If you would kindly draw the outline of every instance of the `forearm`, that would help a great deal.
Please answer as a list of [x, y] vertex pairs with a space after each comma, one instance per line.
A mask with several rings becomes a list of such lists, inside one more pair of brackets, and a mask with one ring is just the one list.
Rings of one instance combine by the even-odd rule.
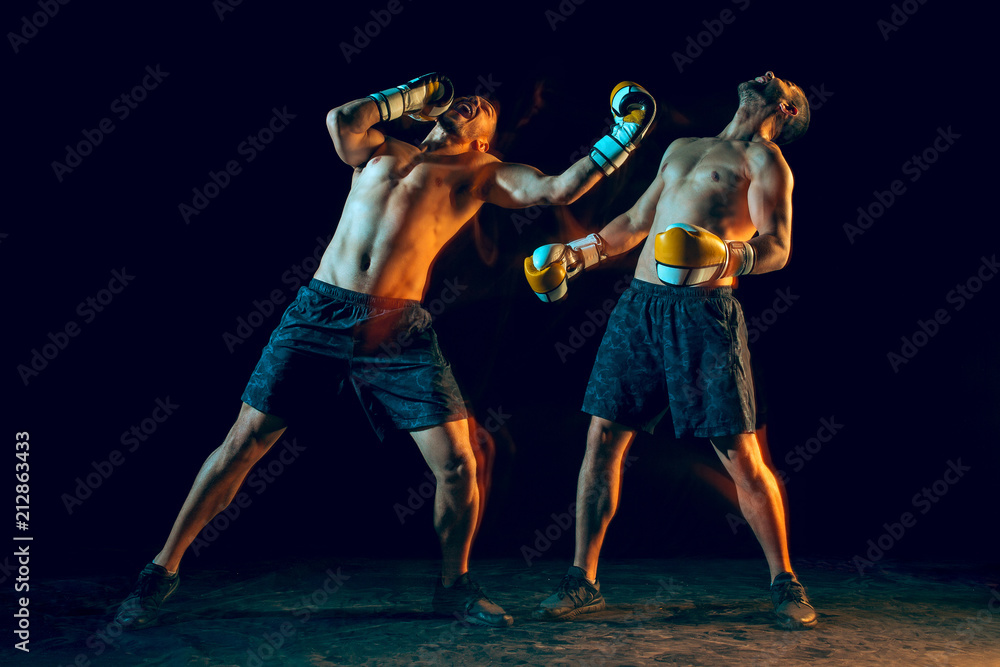
[[549, 177], [547, 199], [549, 204], [564, 205], [571, 204], [588, 191], [601, 179], [603, 173], [589, 156], [580, 159], [565, 171], [556, 176]]
[[755, 262], [751, 274], [762, 274], [782, 269], [787, 263], [790, 253], [790, 246], [776, 235], [764, 234], [756, 237], [747, 242], [755, 251]]
[[648, 235], [650, 228], [646, 225], [637, 224], [629, 211], [616, 217], [610, 222], [598, 233], [604, 241], [603, 254], [609, 257], [626, 253], [644, 240]]
[[371, 98], [367, 97], [352, 101], [331, 110], [327, 116], [327, 126], [335, 142], [337, 141], [339, 135], [365, 135], [369, 129], [379, 122], [380, 118], [377, 106]]

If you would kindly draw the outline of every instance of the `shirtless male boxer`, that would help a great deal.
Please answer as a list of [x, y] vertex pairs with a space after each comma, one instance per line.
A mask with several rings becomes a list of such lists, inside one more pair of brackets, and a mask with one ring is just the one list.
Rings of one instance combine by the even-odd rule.
[[735, 483], [742, 512], [762, 545], [772, 577], [771, 594], [780, 623], [790, 629], [816, 625], [815, 613], [793, 571], [788, 554], [784, 509], [775, 477], [763, 461], [755, 432], [754, 392], [743, 312], [733, 293], [734, 276], [771, 272], [785, 267], [790, 252], [792, 175], [778, 146], [801, 136], [809, 125], [809, 106], [800, 88], [769, 73], [738, 85], [739, 107], [727, 127], [716, 137], [675, 139], [667, 148], [654, 181], [630, 210], [612, 220], [599, 234], [591, 234], [590, 253], [559, 244], [540, 247], [524, 264], [529, 283], [545, 302], [566, 293], [566, 279], [610, 256], [626, 252], [646, 238], [630, 288], [621, 297], [609, 322], [588, 384], [583, 410], [592, 415], [586, 451], [578, 481], [574, 563], [554, 594], [540, 603], [532, 616], [543, 619], [567, 619], [606, 607], [597, 578], [599, 551], [619, 501], [623, 459], [639, 428], [651, 433], [662, 417], [668, 415], [676, 436], [708, 437]]
[[[124, 627], [142, 627], [155, 619], [163, 600], [176, 590], [181, 557], [203, 527], [230, 503], [251, 468], [281, 436], [290, 420], [319, 411], [350, 382], [377, 432], [386, 420], [411, 434], [437, 481], [433, 522], [439, 537], [443, 564], [434, 595], [434, 612], [460, 615], [465, 621], [488, 626], [509, 626], [513, 619], [483, 593], [468, 575], [468, 559], [478, 515], [476, 466], [463, 399], [438, 345], [429, 312], [421, 306], [433, 262], [441, 250], [486, 202], [508, 208], [571, 203], [622, 163], [648, 129], [652, 116], [621, 113], [613, 131], [596, 143], [593, 152], [558, 175], [548, 176], [530, 166], [502, 162], [486, 152], [496, 127], [496, 111], [486, 99], [476, 96], [456, 99], [449, 79], [432, 73], [331, 110], [326, 122], [338, 156], [354, 169], [351, 189], [333, 238], [311, 283], [301, 288], [270, 339], [242, 397], [244, 404], [224, 443], [206, 459], [161, 551], [142, 572], [131, 595], [121, 605], [115, 619]], [[419, 147], [392, 139], [373, 126], [404, 114], [436, 123]], [[623, 110], [653, 105], [652, 98], [640, 88], [621, 101]], [[394, 343], [397, 355], [379, 351], [383, 343]]]

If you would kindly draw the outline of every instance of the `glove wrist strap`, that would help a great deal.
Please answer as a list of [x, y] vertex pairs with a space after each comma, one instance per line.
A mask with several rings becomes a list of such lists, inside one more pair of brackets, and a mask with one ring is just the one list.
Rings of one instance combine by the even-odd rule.
[[730, 255], [729, 264], [735, 266], [736, 270], [732, 275], [737, 277], [749, 274], [753, 271], [756, 263], [756, 249], [747, 242], [739, 241], [726, 242]]
[[404, 90], [402, 87], [395, 87], [372, 94], [368, 97], [376, 103], [380, 116], [380, 120], [384, 122], [400, 118], [408, 109], [408, 105], [409, 89]]
[[578, 271], [592, 267], [608, 257], [605, 253], [606, 243], [602, 237], [598, 233], [593, 233], [584, 238], [573, 241], [566, 245], [578, 253], [582, 261], [572, 272], [567, 275], [575, 275]]

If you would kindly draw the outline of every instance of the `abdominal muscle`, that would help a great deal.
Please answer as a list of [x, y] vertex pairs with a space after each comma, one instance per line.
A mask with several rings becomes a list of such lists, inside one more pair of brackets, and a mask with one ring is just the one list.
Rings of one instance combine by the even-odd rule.
[[393, 178], [394, 156], [384, 156], [381, 164], [371, 164], [380, 158], [375, 158], [355, 181], [333, 238], [322, 258], [314, 278], [357, 292], [402, 299], [422, 300], [432, 264], [439, 251], [462, 225], [449, 201], [450, 189], [445, 184], [435, 185], [433, 168], [425, 164], [412, 170], [403, 178]]

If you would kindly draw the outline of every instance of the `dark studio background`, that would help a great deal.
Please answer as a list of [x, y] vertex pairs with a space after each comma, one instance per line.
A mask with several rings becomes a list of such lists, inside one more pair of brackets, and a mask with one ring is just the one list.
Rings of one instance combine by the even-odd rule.
[[[907, 510], [917, 518], [885, 558], [944, 558], [996, 562], [997, 405], [995, 312], [1000, 281], [989, 282], [959, 311], [946, 295], [998, 251], [989, 171], [978, 154], [987, 138], [984, 96], [973, 75], [982, 41], [974, 34], [989, 19], [956, 3], [926, 2], [885, 40], [877, 23], [895, 11], [887, 1], [856, 11], [839, 4], [716, 2], [646, 13], [620, 2], [588, 0], [551, 28], [559, 3], [467, 5], [401, 1], [402, 10], [348, 64], [339, 46], [387, 5], [243, 2], [220, 19], [211, 1], [184, 4], [70, 3], [5, 61], [6, 201], [0, 250], [4, 289], [4, 431], [10, 468], [16, 431], [31, 432], [31, 522], [36, 576], [53, 578], [94, 571], [132, 574], [157, 552], [196, 472], [236, 418], [242, 389], [293, 290], [281, 277], [332, 233], [350, 185], [351, 170], [337, 159], [323, 122], [329, 108], [435, 70], [450, 75], [463, 93], [489, 82], [501, 107], [497, 154], [556, 174], [603, 132], [611, 87], [624, 78], [640, 82], [658, 98], [657, 123], [627, 168], [564, 211], [543, 210], [526, 226], [511, 212], [487, 206], [441, 256], [426, 296], [431, 300], [456, 283], [466, 287], [435, 321], [442, 344], [476, 415], [500, 414], [492, 492], [473, 556], [517, 558], [572, 502], [588, 421], [578, 408], [602, 331], [561, 362], [559, 351], [635, 264], [634, 252], [572, 282], [568, 302], [544, 306], [525, 285], [520, 263], [536, 246], [593, 232], [636, 201], [672, 138], [721, 132], [736, 108], [736, 84], [771, 69], [816, 93], [808, 136], [783, 151], [795, 175], [793, 259], [783, 272], [745, 279], [740, 294], [748, 319], [762, 314], [782, 292], [797, 297], [751, 348], [763, 369], [773, 458], [787, 475], [793, 557], [819, 557], [847, 566]], [[186, 558], [184, 568], [222, 567], [257, 558], [436, 557], [429, 502], [401, 523], [394, 509], [425, 481], [424, 466], [409, 436], [394, 433], [379, 443], [350, 390], [328, 412], [287, 431], [304, 450], [252, 503], [212, 546]], [[605, 557], [747, 556], [764, 572], [758, 545], [716, 484], [721, 467], [706, 442], [677, 442], [665, 432], [636, 441], [618, 517], [609, 532]], [[232, 159], [243, 171], [187, 225], [177, 209]], [[116, 126], [78, 167], [58, 180], [51, 165], [107, 116]], [[26, 386], [16, 370], [72, 319], [81, 330]], [[285, 301], [231, 354], [222, 337], [275, 289]], [[886, 358], [941, 308], [950, 318], [912, 359], [895, 372]], [[871, 227], [850, 242], [843, 228], [897, 179], [907, 188]], [[151, 416], [157, 398], [180, 406], [135, 452], [121, 445], [121, 434]], [[76, 308], [124, 267], [135, 279], [87, 324]], [[960, 138], [914, 183], [902, 165], [950, 127]], [[237, 146], [269, 123], [275, 107], [296, 117], [249, 164]], [[62, 499], [117, 449], [122, 463], [69, 515]], [[672, 58], [726, 9], [736, 18], [680, 72]], [[157, 66], [170, 74], [123, 120], [110, 105]], [[971, 469], [923, 514], [910, 500], [959, 460]], [[816, 436], [825, 418], [843, 426], [808, 462], [785, 458]], [[567, 533], [531, 565], [560, 571], [571, 556], [572, 538]], [[5, 32], [17, 30], [38, 4], [18, 1], [3, 12]], [[417, 142], [428, 128], [399, 122], [387, 132]]]

